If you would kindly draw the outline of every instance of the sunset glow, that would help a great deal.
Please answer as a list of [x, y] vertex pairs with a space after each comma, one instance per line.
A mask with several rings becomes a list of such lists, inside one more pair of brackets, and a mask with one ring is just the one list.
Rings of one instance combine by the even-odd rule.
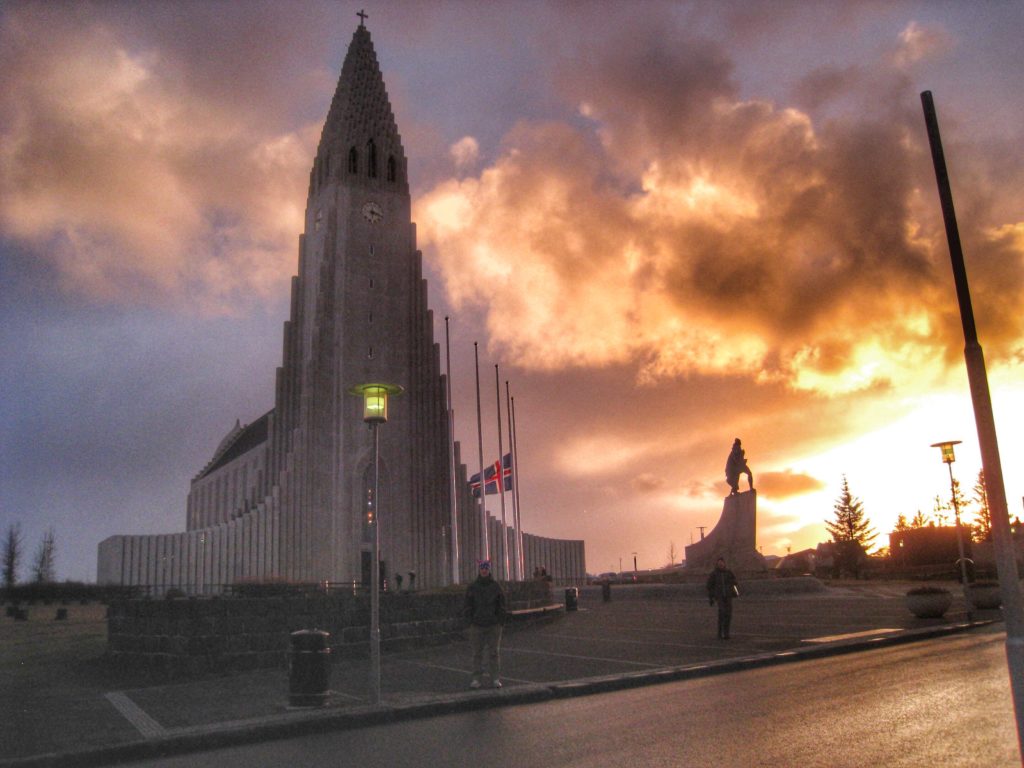
[[[948, 474], [932, 442], [960, 439], [954, 471], [969, 496], [981, 464], [962, 355], [963, 338], [918, 94], [932, 89], [939, 111], [981, 339], [988, 363], [1011, 517], [1024, 515], [1024, 442], [1018, 425], [1024, 410], [1024, 145], [1018, 33], [1024, 20], [1021, 4], [848, 3], [724, 4], [711, 2], [553, 3], [467, 5], [440, 1], [365, 6], [409, 164], [414, 221], [444, 366], [444, 317], [450, 316], [456, 434], [472, 474], [477, 450], [473, 341], [480, 342], [486, 463], [496, 456], [494, 364], [516, 399], [524, 527], [540, 535], [586, 539], [589, 571], [617, 570], [618, 557], [637, 551], [640, 567], [657, 567], [718, 519], [726, 489], [722, 470], [733, 438], [742, 437], [758, 488], [759, 542], [766, 555], [817, 545], [845, 474], [884, 544], [898, 514], [931, 513], [934, 496], [948, 497]], [[235, 421], [253, 422], [270, 408], [313, 155], [358, 7], [348, 4], [11, 3], [0, 9], [0, 267], [3, 284], [3, 477], [0, 524], [21, 521], [31, 548], [47, 525], [56, 528], [61, 578], [94, 578], [96, 542], [110, 534], [181, 530], [188, 482]]]

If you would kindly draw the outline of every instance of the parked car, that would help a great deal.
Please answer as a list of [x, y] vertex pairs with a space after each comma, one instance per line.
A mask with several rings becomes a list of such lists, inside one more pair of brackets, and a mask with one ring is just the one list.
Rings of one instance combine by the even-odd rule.
[[619, 583], [619, 576], [614, 572], [606, 572], [598, 575], [594, 580], [594, 582], [599, 584], [606, 583], [612, 584]]

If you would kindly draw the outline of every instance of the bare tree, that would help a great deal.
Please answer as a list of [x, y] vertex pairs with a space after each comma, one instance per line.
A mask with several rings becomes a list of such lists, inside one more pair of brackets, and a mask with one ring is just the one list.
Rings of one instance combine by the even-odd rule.
[[3, 544], [3, 582], [6, 589], [13, 587], [17, 582], [18, 570], [22, 554], [22, 536], [20, 523], [10, 523]]
[[38, 583], [47, 583], [55, 581], [55, 532], [52, 526], [47, 528], [37, 550], [33, 564], [33, 580]]
[[674, 541], [670, 540], [670, 544], [668, 554], [670, 561], [670, 565], [675, 565], [676, 559], [678, 557], [678, 553]]

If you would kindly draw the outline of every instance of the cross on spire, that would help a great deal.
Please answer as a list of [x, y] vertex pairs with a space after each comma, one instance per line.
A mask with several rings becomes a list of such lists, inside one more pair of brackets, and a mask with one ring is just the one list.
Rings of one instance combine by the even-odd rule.
[[365, 26], [365, 19], [368, 18], [368, 14], [365, 13], [365, 10], [360, 10], [356, 15], [361, 18], [360, 26]]

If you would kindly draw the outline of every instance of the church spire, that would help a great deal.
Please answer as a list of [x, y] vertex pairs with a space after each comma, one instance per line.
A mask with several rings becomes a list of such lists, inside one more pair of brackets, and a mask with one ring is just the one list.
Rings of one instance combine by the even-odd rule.
[[407, 191], [406, 162], [400, 137], [370, 35], [365, 25], [366, 13], [360, 12], [360, 23], [354, 34], [344, 61], [338, 83], [323, 129], [311, 180], [314, 190], [331, 177], [370, 184], [396, 184]]

